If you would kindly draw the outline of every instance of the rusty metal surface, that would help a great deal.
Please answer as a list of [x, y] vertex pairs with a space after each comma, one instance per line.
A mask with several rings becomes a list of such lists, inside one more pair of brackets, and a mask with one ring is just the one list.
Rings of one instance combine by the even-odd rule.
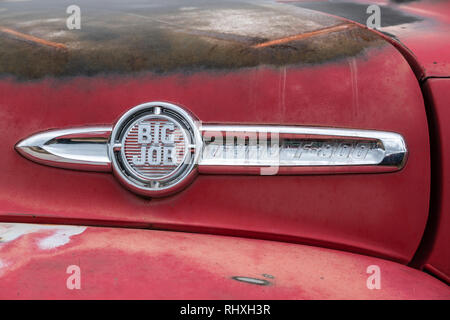
[[341, 17], [365, 25], [369, 16], [366, 10], [370, 5], [378, 5], [381, 13], [380, 22], [381, 26], [378, 31], [385, 35], [405, 56], [410, 63], [418, 78], [422, 80], [428, 77], [450, 77], [450, 2], [446, 0], [415, 0], [411, 1], [393, 0], [337, 0], [333, 1], [321, 0], [279, 0], [280, 3], [306, 9]]
[[154, 1], [149, 4], [136, 0], [126, 3], [103, 1], [81, 1], [77, 3], [82, 9], [82, 30], [67, 30], [65, 23], [67, 2], [63, 1], [45, 0], [38, 3], [34, 1], [19, 3], [0, 2], [0, 37], [0, 76], [12, 75], [24, 79], [34, 79], [50, 76], [94, 75], [101, 73], [123, 73], [149, 71], [157, 73], [192, 72], [207, 70], [231, 70], [262, 65], [276, 66], [317, 64], [364, 54], [364, 49], [371, 47], [382, 47], [385, 43], [380, 37], [368, 30], [349, 23], [344, 23], [339, 19], [312, 11], [270, 1], [200, 1], [196, 0], [182, 1]]
[[[70, 226], [0, 223], [0, 299], [81, 299], [85, 298], [102, 299], [330, 299], [450, 299], [450, 290], [448, 286], [424, 273], [393, 262], [366, 256], [307, 246], [267, 241], [160, 231]], [[368, 266], [378, 266], [380, 271], [380, 289], [368, 289]], [[77, 280], [71, 277], [78, 266]], [[79, 284], [79, 288], [71, 286], [75, 283]]]

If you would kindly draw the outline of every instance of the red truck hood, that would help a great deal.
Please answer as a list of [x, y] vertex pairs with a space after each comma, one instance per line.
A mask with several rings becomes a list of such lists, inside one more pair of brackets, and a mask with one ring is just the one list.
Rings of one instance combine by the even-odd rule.
[[382, 47], [386, 43], [369, 30], [347, 21], [309, 10], [289, 5], [269, 2], [257, 3], [250, 1], [209, 1], [198, 6], [198, 1], [152, 1], [151, 5], [138, 1], [116, 2], [102, 1], [78, 3], [83, 10], [81, 30], [67, 30], [65, 23], [65, 2], [48, 0], [39, 6], [29, 2], [19, 5], [4, 3], [6, 10], [0, 12], [0, 74], [17, 76], [22, 79], [34, 79], [49, 76], [63, 76], [90, 75], [102, 73], [130, 73], [149, 71], [161, 74], [177, 72], [191, 73], [204, 70], [224, 70], [248, 68], [260, 65], [276, 66], [321, 64], [362, 54], [366, 48]]
[[[419, 78], [450, 75], [450, 48], [448, 20], [450, 5], [447, 1], [422, 1], [418, 2], [388, 1], [285, 1], [285, 3], [241, 1], [154, 1], [150, 4], [137, 0], [125, 3], [105, 1], [82, 1], [78, 4], [83, 8], [81, 30], [68, 30], [65, 25], [67, 16], [65, 11], [70, 2], [47, 0], [37, 5], [31, 2], [19, 3], [2, 3], [0, 13], [0, 74], [8, 74], [27, 79], [40, 78], [49, 75], [61, 76], [92, 75], [97, 73], [150, 71], [164, 73], [182, 70], [186, 72], [208, 69], [223, 69], [253, 67], [259, 65], [317, 64], [359, 54], [367, 47], [380, 46], [383, 42], [371, 32], [361, 26], [356, 27], [348, 21], [355, 21], [365, 26], [368, 15], [366, 11], [367, 5], [375, 3], [380, 5], [382, 17], [380, 30], [402, 49], [405, 55], [411, 55], [409, 60]], [[339, 19], [330, 15], [343, 17], [348, 20]]]
[[[411, 259], [422, 237], [428, 215], [430, 174], [428, 127], [422, 96], [418, 82], [406, 60], [386, 39], [358, 24], [317, 12], [287, 4], [269, 2], [205, 1], [153, 1], [149, 4], [136, 0], [131, 2], [81, 1], [81, 30], [68, 30], [65, 25], [67, 2], [56, 1], [2, 3], [0, 38], [0, 166], [0, 216], [3, 221], [125, 226], [227, 234], [323, 245], [377, 255], [406, 262]], [[125, 190], [111, 174], [68, 170], [39, 165], [24, 158], [13, 149], [18, 141], [45, 130], [97, 125], [113, 125], [119, 117], [132, 107], [149, 101], [167, 101], [185, 107], [205, 123], [337, 127], [395, 132], [403, 136], [410, 152], [406, 166], [396, 173], [262, 176], [222, 174], [200, 176], [183, 191], [166, 198], [148, 200]]]

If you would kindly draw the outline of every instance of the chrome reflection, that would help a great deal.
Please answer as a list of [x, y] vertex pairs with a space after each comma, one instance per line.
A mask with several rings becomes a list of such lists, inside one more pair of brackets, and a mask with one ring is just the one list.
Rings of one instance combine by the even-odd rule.
[[[199, 143], [200, 154], [196, 164], [200, 173], [247, 174], [261, 174], [260, 168], [275, 167], [280, 168], [273, 174], [343, 173], [386, 172], [399, 170], [405, 165], [407, 158], [407, 146], [402, 136], [398, 133], [370, 130], [290, 126], [224, 125], [200, 125], [199, 129], [202, 137]], [[41, 164], [71, 169], [97, 171], [112, 171], [108, 145], [112, 129], [108, 126], [100, 126], [48, 131], [36, 134], [16, 144], [17, 151], [27, 158]]]
[[93, 171], [111, 171], [111, 163], [108, 154], [107, 144], [112, 130], [111, 126], [100, 126], [94, 127], [75, 128], [59, 130], [51, 130], [33, 135], [26, 139], [19, 142], [15, 147], [17, 151], [25, 157], [33, 161], [46, 165], [64, 168]]
[[[199, 161], [199, 166], [221, 167], [228, 166], [261, 167], [268, 166], [291, 167], [309, 167], [320, 166], [324, 167], [347, 166], [383, 166], [389, 171], [400, 169], [404, 166], [407, 154], [406, 144], [402, 136], [396, 133], [379, 131], [331, 128], [282, 126], [203, 125], [201, 129], [204, 143], [201, 157]], [[209, 173], [215, 170], [210, 168]], [[218, 173], [221, 168], [217, 168]], [[241, 170], [245, 174], [245, 169]]]

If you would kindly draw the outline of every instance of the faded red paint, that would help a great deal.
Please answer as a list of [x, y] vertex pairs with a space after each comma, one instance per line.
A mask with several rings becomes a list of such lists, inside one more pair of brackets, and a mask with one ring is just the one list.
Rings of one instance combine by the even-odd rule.
[[[449, 151], [447, 146], [450, 142], [448, 138], [449, 134], [446, 122], [450, 115], [448, 111], [450, 82], [447, 78], [450, 76], [450, 2], [445, 0], [439, 1], [428, 0], [418, 1], [398, 2], [383, 0], [355, 0], [351, 3], [368, 4], [376, 4], [390, 8], [404, 14], [410, 14], [421, 19], [415, 22], [380, 28], [389, 35], [381, 35], [392, 43], [405, 57], [413, 69], [418, 79], [422, 81], [431, 123], [433, 148], [432, 153], [432, 169], [434, 173], [432, 181], [433, 186], [431, 198], [431, 212], [424, 238], [413, 262], [415, 266], [422, 267], [446, 282], [450, 283], [449, 229], [450, 224], [449, 215], [448, 192], [450, 179], [447, 172], [450, 159]], [[283, 0], [282, 2], [309, 2], [300, 0]], [[317, 0], [317, 4], [326, 1]]]
[[[4, 221], [31, 221], [109, 225], [149, 226], [189, 231], [212, 232], [312, 243], [378, 255], [405, 262], [411, 259], [421, 239], [428, 213], [429, 185], [429, 150], [426, 117], [419, 85], [404, 58], [389, 44], [383, 49], [374, 49], [361, 57], [313, 67], [259, 68], [229, 72], [206, 72], [189, 75], [176, 74], [164, 76], [145, 74], [133, 77], [119, 76], [84, 78], [86, 77], [28, 82], [0, 81], [0, 102], [1, 108], [0, 145], [3, 151], [0, 166], [9, 169], [0, 171], [0, 219]], [[187, 107], [200, 119], [209, 123], [264, 123], [373, 129], [398, 132], [403, 135], [411, 151], [405, 168], [397, 173], [375, 174], [285, 176], [265, 176], [223, 175], [200, 176], [184, 191], [164, 199], [144, 199], [124, 189], [111, 174], [82, 172], [40, 166], [22, 157], [13, 150], [16, 142], [34, 133], [47, 129], [114, 123], [120, 115], [133, 106], [154, 100], [166, 100]]]
[[430, 234], [426, 234], [425, 245], [421, 254], [424, 257], [421, 262], [425, 268], [443, 280], [450, 284], [450, 252], [449, 248], [450, 242], [450, 138], [450, 128], [447, 123], [450, 118], [450, 95], [448, 94], [450, 90], [450, 79], [428, 79], [424, 87], [426, 94], [433, 110], [432, 114], [436, 139], [434, 152], [436, 156], [435, 162], [433, 162], [435, 173], [434, 177], [438, 178], [434, 190], [436, 193], [432, 198], [432, 210], [434, 210], [430, 227], [431, 227]]
[[[267, 60], [259, 60], [241, 50], [231, 57], [224, 55], [212, 56], [232, 60], [229, 69], [211, 58], [210, 52], [220, 52], [235, 43], [221, 33], [205, 32], [198, 37], [212, 49], [203, 52], [200, 58], [188, 48], [160, 73], [143, 72], [145, 54], [127, 59], [119, 45], [113, 60], [124, 64], [116, 76], [92, 54], [86, 61], [97, 62], [106, 74], [87, 68], [77, 77], [43, 77], [54, 74], [68, 75], [57, 68], [67, 66], [69, 56], [50, 57], [50, 68], [28, 73], [14, 54], [7, 57], [15, 66], [5, 74], [25, 76], [21, 78], [0, 77], [0, 167], [8, 169], [0, 171], [0, 221], [104, 225], [168, 229], [189, 232], [211, 233], [312, 244], [373, 255], [406, 263], [412, 259], [421, 241], [428, 249], [421, 262], [427, 270], [448, 281], [448, 217], [445, 213], [446, 171], [443, 169], [442, 212], [434, 216], [437, 235], [421, 240], [427, 222], [430, 194], [430, 152], [427, 122], [422, 95], [417, 78], [450, 76], [449, 2], [427, 1], [396, 5], [386, 1], [376, 1], [424, 18], [417, 22], [384, 29], [401, 40], [392, 42], [401, 53], [366, 30], [348, 31], [342, 39], [348, 42], [341, 54], [336, 53], [340, 46], [326, 44], [334, 38], [312, 33], [321, 47], [292, 62], [284, 49], [301, 51], [312, 43], [304, 43], [286, 27], [281, 38], [245, 39], [245, 48], [261, 41], [265, 49], [294, 40], [297, 46], [265, 52]], [[448, 287], [423, 273], [388, 261], [341, 252], [290, 244], [202, 235], [136, 230], [89, 228], [84, 234], [72, 236], [70, 242], [50, 250], [39, 249], [35, 245], [53, 231], [39, 231], [1, 245], [0, 297], [37, 298], [400, 298], [449, 298]], [[121, 187], [111, 174], [73, 171], [40, 166], [23, 158], [14, 151], [15, 142], [33, 133], [47, 129], [113, 123], [130, 107], [153, 100], [165, 100], [184, 106], [205, 122], [327, 126], [395, 131], [404, 136], [410, 152], [406, 168], [396, 173], [265, 177], [238, 175], [201, 176], [186, 190], [169, 198], [148, 200], [137, 196]], [[432, 102], [438, 109], [443, 164], [447, 159], [445, 140], [446, 100], [439, 100], [448, 92], [445, 80], [429, 80], [426, 89], [432, 91]], [[76, 257], [83, 271], [83, 291], [70, 291], [65, 288], [65, 269]], [[383, 273], [383, 290], [367, 290], [365, 268], [371, 264], [379, 264]], [[231, 280], [232, 275], [261, 278], [262, 274], [274, 274], [273, 286], [259, 287]], [[220, 51], [210, 43], [214, 37], [220, 40]], [[179, 39], [176, 31], [168, 41]], [[25, 81], [27, 76], [41, 80]], [[182, 73], [176, 65], [187, 67]], [[165, 63], [164, 54], [157, 60]], [[333, 25], [334, 17], [325, 24]]]
[[[307, 246], [227, 237], [143, 230], [96, 228], [88, 228], [82, 234], [72, 236], [69, 243], [50, 250], [42, 250], [35, 244], [52, 234], [51, 230], [27, 234], [7, 243], [0, 243], [0, 258], [8, 263], [0, 277], [0, 299], [12, 298], [17, 299], [220, 299], [450, 299], [450, 289], [443, 283], [420, 271], [392, 262], [370, 257]], [[369, 276], [366, 272], [369, 265], [379, 265], [381, 273], [381, 290], [368, 290], [366, 283]], [[67, 279], [70, 275], [65, 272], [70, 265], [80, 266], [81, 290], [69, 290], [66, 286]], [[235, 276], [251, 277], [271, 282], [267, 287], [232, 280]]]

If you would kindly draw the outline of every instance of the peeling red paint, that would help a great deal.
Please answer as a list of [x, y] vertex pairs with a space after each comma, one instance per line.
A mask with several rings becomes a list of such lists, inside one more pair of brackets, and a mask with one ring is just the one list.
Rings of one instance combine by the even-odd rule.
[[[30, 233], [0, 246], [0, 256], [9, 262], [0, 278], [0, 299], [12, 298], [23, 299], [170, 299], [431, 299], [450, 299], [450, 289], [443, 283], [422, 272], [393, 262], [360, 255], [307, 246], [227, 237], [144, 230], [97, 228], [87, 228], [85, 232], [73, 236], [69, 244], [50, 250], [36, 250], [35, 243], [47, 234], [40, 232]], [[381, 270], [381, 290], [369, 290], [366, 285], [368, 275], [365, 271], [369, 265], [378, 265]], [[67, 277], [66, 268], [72, 264], [80, 267], [81, 290], [69, 290], [66, 286]], [[270, 285], [262, 286], [234, 280], [235, 276], [270, 280]], [[273, 278], [264, 278], [264, 274], [270, 274]]]

